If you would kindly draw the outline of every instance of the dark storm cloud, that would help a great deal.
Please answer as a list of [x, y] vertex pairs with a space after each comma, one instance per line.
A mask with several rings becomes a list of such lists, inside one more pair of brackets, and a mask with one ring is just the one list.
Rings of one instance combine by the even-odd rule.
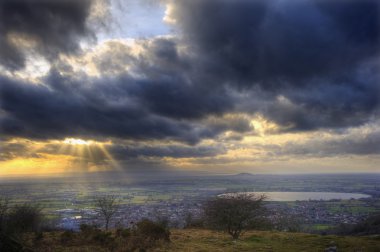
[[[150, 114], [137, 104], [123, 96], [124, 92], [113, 87], [114, 94], [104, 85], [99, 84], [95, 87], [89, 88], [74, 82], [70, 88], [63, 83], [66, 79], [60, 79], [57, 75], [54, 79], [54, 85], [48, 87], [15, 82], [2, 78], [0, 89], [0, 99], [2, 108], [6, 114], [1, 123], [3, 133], [9, 135], [43, 139], [54, 138], [62, 138], [66, 136], [97, 137], [124, 137], [136, 139], [144, 139], [149, 138], [160, 139], [171, 138], [191, 142], [198, 140], [196, 135], [192, 131], [191, 126], [185, 123], [176, 121]], [[120, 101], [115, 101], [116, 97]]]
[[173, 118], [181, 119], [186, 118], [201, 118], [208, 115], [215, 114], [223, 114], [223, 112], [228, 111], [232, 106], [232, 102], [224, 90], [216, 90], [212, 91], [209, 89], [200, 87], [188, 86], [178, 79], [168, 79], [165, 81], [159, 81], [152, 83], [151, 81], [139, 83], [138, 89], [136, 94], [139, 98], [152, 112]]
[[211, 115], [222, 115], [224, 112], [233, 110], [233, 101], [226, 89], [222, 87], [214, 89], [202, 82], [197, 80], [198, 76], [193, 71], [192, 66], [194, 62], [186, 55], [182, 55], [178, 52], [177, 45], [179, 43], [176, 39], [168, 38], [156, 38], [154, 39], [138, 41], [138, 45], [142, 47], [143, 51], [137, 56], [133, 56], [130, 48], [118, 42], [108, 42], [109, 49], [104, 52], [95, 63], [99, 72], [106, 74], [113, 73], [119, 71], [119, 75], [128, 76], [120, 67], [128, 66], [131, 72], [135, 73], [138, 77], [127, 77], [130, 79], [121, 83], [112, 83], [119, 87], [139, 102], [139, 104], [152, 112], [161, 116], [172, 118], [177, 120], [182, 119], [199, 119]]
[[[242, 96], [235, 102], [247, 112], [258, 113], [289, 130], [311, 130], [321, 128], [338, 128], [363, 124], [379, 112], [380, 95], [377, 57], [379, 53], [380, 39], [380, 2], [371, 0], [359, 1], [243, 1], [212, 0], [208, 1], [198, 0], [194, 1], [172, 1], [173, 9], [170, 17], [174, 19], [188, 45], [197, 53], [198, 58], [194, 63], [202, 72], [203, 76], [198, 78], [207, 80], [206, 84], [217, 88], [225, 84], [251, 96]], [[279, 101], [279, 97], [286, 98]]]
[[[227, 118], [226, 114], [259, 114], [288, 130], [296, 131], [323, 128], [343, 128], [360, 125], [367, 122], [379, 113], [379, 78], [378, 73], [379, 13], [377, 1], [337, 1], [332, 3], [325, 1], [259, 1], [195, 0], [191, 1], [172, 1], [173, 12], [170, 17], [175, 19], [180, 35], [176, 37], [162, 37], [136, 41], [139, 50], [133, 51], [128, 45], [113, 41], [104, 53], [93, 58], [92, 62], [101, 76], [97, 78], [78, 73], [66, 66], [61, 66], [56, 61], [55, 68], [42, 80], [43, 85], [24, 83], [4, 77], [0, 79], [1, 130], [5, 135], [44, 139], [69, 137], [116, 138], [143, 140], [165, 139], [195, 144], [206, 138], [214, 138], [227, 130], [243, 134], [251, 131], [250, 118]], [[27, 22], [27, 17], [35, 15], [41, 16], [42, 21], [30, 22], [25, 27], [11, 23], [0, 26], [0, 33], [5, 34], [14, 30], [38, 38], [48, 53], [61, 51], [66, 52], [76, 49], [78, 38], [90, 33], [86, 25], [86, 20], [89, 2], [62, 1], [68, 8], [39, 4], [43, 11], [36, 11], [22, 17], [20, 22]], [[141, 153], [156, 155], [189, 156], [198, 149], [179, 149], [176, 153], [173, 148], [163, 150], [147, 149], [136, 150], [124, 149], [128, 154], [137, 156]], [[4, 40], [4, 58], [16, 66], [18, 61], [23, 62], [23, 56], [17, 52], [18, 48]], [[44, 12], [52, 13], [50, 23], [42, 32], [38, 22], [45, 22]], [[60, 22], [54, 26], [54, 17], [65, 23], [60, 30]], [[2, 24], [10, 18], [0, 17]], [[213, 117], [221, 119], [213, 121], [208, 120]], [[77, 10], [71, 13], [70, 6]]]
[[319, 128], [342, 128], [361, 125], [378, 116], [380, 111], [380, 93], [379, 76], [377, 72], [378, 64], [365, 64], [345, 77], [339, 80], [326, 79], [314, 80], [309, 82], [309, 87], [305, 88], [292, 89], [283, 91], [282, 99], [276, 98], [275, 102], [266, 107], [265, 114], [267, 117], [281, 125], [290, 126], [290, 130], [311, 130]]
[[155, 157], [160, 158], [164, 157], [183, 158], [188, 158], [207, 157], [214, 156], [225, 153], [225, 149], [221, 147], [209, 146], [199, 146], [193, 147], [177, 145], [159, 146], [144, 146], [138, 147], [128, 146], [116, 145], [109, 149], [110, 153], [118, 160], [122, 160], [139, 157]]
[[[166, 86], [162, 86], [163, 91], [159, 92], [155, 101], [157, 105], [164, 107], [157, 111], [146, 104], [145, 95], [150, 92], [150, 86], [161, 86], [160, 81], [142, 82], [125, 75], [117, 78], [85, 79], [76, 80], [52, 70], [49, 76], [45, 78], [44, 85], [39, 85], [10, 80], [4, 77], [0, 79], [0, 105], [3, 112], [1, 119], [1, 133], [8, 136], [41, 139], [61, 139], [66, 137], [103, 138], [113, 137], [139, 140], [160, 139], [169, 139], [194, 144], [205, 138], [212, 138], [228, 129], [242, 132], [244, 125], [238, 122], [224, 123], [222, 128], [214, 125], [203, 124], [196, 120], [187, 121], [183, 119], [192, 119], [196, 116], [201, 117], [197, 114], [184, 114], [181, 120], [177, 119], [176, 112], [166, 108], [164, 102], [171, 97], [163, 97], [162, 92], [170, 92], [169, 86], [182, 98], [171, 102], [181, 111], [183, 105], [192, 111], [191, 103], [199, 108], [197, 113], [201, 113], [205, 116], [214, 111], [207, 106], [201, 107], [197, 103], [208, 102], [201, 93], [187, 94], [180, 86], [170, 85], [169, 81]], [[160, 96], [163, 100], [163, 104], [159, 104]], [[173, 114], [165, 112], [165, 108]], [[211, 96], [206, 99], [214, 100]]]
[[335, 136], [335, 139], [325, 139], [322, 137], [319, 139], [315, 139], [309, 140], [303, 143], [299, 143], [291, 141], [282, 146], [262, 146], [276, 156], [289, 155], [310, 157], [333, 157], [339, 155], [376, 155], [380, 154], [380, 134], [379, 130], [368, 130], [369, 132], [358, 134]]
[[[140, 42], [144, 50], [137, 56], [132, 55], [129, 48], [116, 42], [111, 42], [107, 50], [102, 54], [96, 55], [94, 59], [104, 59], [94, 61], [98, 71], [105, 76], [98, 78], [90, 77], [83, 74], [77, 74], [68, 66], [64, 64], [57, 64], [60, 68], [53, 68], [50, 72], [42, 81], [44, 85], [37, 85], [13, 80], [3, 77], [0, 82], [0, 105], [4, 113], [1, 119], [1, 130], [6, 135], [40, 139], [75, 137], [107, 138], [107, 137], [145, 140], [154, 139], [169, 139], [194, 144], [205, 138], [212, 138], [228, 130], [239, 132], [243, 132], [251, 130], [247, 121], [240, 118], [231, 118], [223, 122], [202, 123], [202, 119], [211, 115], [216, 116], [222, 116], [224, 112], [233, 110], [233, 100], [224, 88], [212, 90], [206, 86], [202, 87], [203, 83], [192, 82], [189, 78], [187, 59], [177, 54], [175, 40], [159, 38]], [[122, 66], [128, 66], [132, 73], [126, 73]], [[109, 68], [116, 64], [119, 68]]]
[[[379, 26], [379, 2], [373, 0], [355, 1], [321, 1], [317, 0], [305, 1], [260, 1], [197, 0], [193, 1], [173, 1], [174, 10], [170, 17], [175, 19], [182, 32], [185, 39], [190, 40], [204, 57], [205, 68], [220, 77], [234, 80], [233, 84], [248, 85], [259, 84], [264, 88], [278, 88], [281, 84], [302, 85], [308, 83], [301, 80], [324, 75], [336, 74], [342, 71], [347, 72], [361, 61], [377, 53], [380, 41]], [[286, 79], [292, 82], [287, 84]]]
[[253, 129], [250, 123], [250, 119], [242, 116], [236, 115], [234, 116], [226, 116], [221, 118], [217, 118], [209, 119], [207, 123], [209, 127], [219, 131], [222, 132], [226, 131], [231, 130], [238, 133], [243, 133], [248, 132]]
[[92, 0], [53, 0], [49, 1], [43, 0], [0, 0], [0, 63], [11, 69], [18, 69], [23, 67], [25, 62], [25, 56], [23, 52], [22, 45], [18, 44], [10, 39], [11, 35], [36, 43], [34, 49], [49, 59], [56, 56], [59, 52], [70, 53], [78, 49], [79, 39], [92, 34], [86, 22], [90, 12]]
[[[91, 144], [87, 146], [80, 152], [74, 152], [72, 146], [66, 146], [66, 148], [62, 148], [62, 144], [51, 143], [46, 145], [37, 151], [39, 153], [58, 154], [75, 156], [78, 158], [92, 162], [100, 163], [110, 159], [109, 153], [113, 159], [120, 161], [149, 158], [155, 158], [159, 159], [167, 157], [178, 158], [187, 158], [210, 157], [225, 153], [227, 151], [221, 146], [189, 146], [177, 144], [166, 145], [148, 144], [128, 144], [114, 143], [111, 145], [100, 146], [97, 144]], [[11, 155], [20, 156], [27, 150], [27, 147], [21, 144], [6, 143], [3, 148], [4, 152], [0, 157], [6, 157]]]
[[138, 81], [138, 85], [128, 90], [133, 94], [154, 113], [177, 119], [198, 119], [213, 114], [222, 114], [233, 107], [232, 101], [224, 88], [212, 89], [205, 83], [195, 81], [197, 77], [192, 71], [192, 64], [191, 59], [185, 55], [179, 55], [177, 47], [178, 40], [158, 38], [143, 44], [146, 53], [136, 61], [136, 67], [144, 78]]

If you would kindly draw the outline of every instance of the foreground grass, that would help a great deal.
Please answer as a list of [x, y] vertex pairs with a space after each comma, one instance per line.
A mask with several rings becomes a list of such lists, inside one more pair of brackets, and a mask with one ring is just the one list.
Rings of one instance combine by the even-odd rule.
[[300, 233], [286, 233], [278, 232], [256, 231], [247, 232], [241, 239], [235, 242], [230, 239], [230, 237], [222, 233], [206, 230], [190, 229], [188, 230], [173, 230], [171, 238], [172, 243], [156, 251], [182, 251], [186, 252], [219, 251], [281, 251], [287, 252], [302, 251], [309, 251], [313, 252], [322, 251], [331, 246], [337, 246], [338, 251], [373, 252], [380, 252], [380, 236], [369, 237], [333, 236], [324, 236]]
[[[339, 252], [343, 251], [354, 252], [380, 252], [380, 236], [361, 237], [345, 236], [324, 236], [301, 233], [290, 233], [262, 231], [251, 231], [246, 233], [236, 242], [232, 241], [230, 237], [222, 233], [208, 230], [196, 229], [187, 229], [183, 230], [171, 230], [171, 243], [161, 243], [158, 248], [151, 250], [156, 252], [169, 251], [198, 252], [205, 252], [210, 251], [214, 252], [243, 251], [266, 251], [293, 252], [297, 251], [323, 252], [327, 247], [336, 246]], [[106, 252], [111, 250], [101, 246], [93, 246], [83, 245], [79, 243], [63, 244], [59, 241], [60, 232], [44, 233], [44, 239], [40, 241], [39, 248], [35, 251], [60, 251], [64, 252], [73, 251], [89, 251]], [[113, 251], [126, 251], [119, 247]]]

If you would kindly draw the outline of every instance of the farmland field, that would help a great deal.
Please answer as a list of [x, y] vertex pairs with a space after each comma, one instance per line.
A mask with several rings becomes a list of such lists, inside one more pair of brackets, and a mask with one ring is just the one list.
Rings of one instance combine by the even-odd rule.
[[321, 175], [261, 175], [239, 174], [232, 175], [185, 176], [173, 177], [158, 176], [153, 178], [140, 179], [132, 182], [120, 176], [89, 177], [72, 177], [31, 180], [15, 179], [2, 179], [0, 186], [0, 194], [11, 199], [11, 204], [21, 204], [27, 202], [38, 202], [50, 218], [55, 218], [60, 222], [63, 218], [67, 222], [64, 227], [75, 227], [78, 223], [77, 219], [72, 220], [73, 216], [80, 216], [90, 222], [92, 217], [93, 201], [95, 196], [102, 195], [116, 195], [120, 200], [119, 205], [127, 213], [133, 209], [139, 213], [127, 216], [120, 212], [119, 221], [125, 222], [158, 214], [172, 216], [173, 225], [182, 226], [178, 222], [189, 211], [199, 212], [201, 203], [206, 199], [227, 192], [306, 192], [319, 192], [320, 196], [325, 192], [367, 194], [369, 198], [349, 199], [314, 200], [271, 201], [265, 204], [271, 209], [280, 209], [288, 215], [298, 218], [300, 222], [305, 223], [308, 230], [320, 231], [337, 225], [341, 223], [354, 223], [364, 219], [370, 214], [378, 212], [380, 208], [380, 176], [371, 174]]

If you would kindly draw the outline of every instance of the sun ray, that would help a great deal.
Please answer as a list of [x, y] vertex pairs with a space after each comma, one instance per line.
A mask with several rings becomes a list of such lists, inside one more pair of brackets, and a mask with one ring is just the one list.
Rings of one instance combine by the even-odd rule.
[[64, 144], [60, 144], [57, 152], [60, 154], [67, 154], [69, 150], [69, 145]]
[[92, 147], [88, 145], [86, 147], [86, 154], [87, 154], [89, 159], [92, 160], [94, 160], [94, 156], [92, 152]]
[[103, 145], [99, 145], [99, 148], [102, 152], [108, 159], [111, 163], [113, 167], [114, 168], [119, 171], [121, 170], [119, 163], [115, 160], [105, 147]]
[[[66, 151], [68, 155], [77, 157], [77, 162], [84, 168], [91, 170], [104, 170], [104, 167], [99, 166], [97, 160], [103, 156], [103, 159], [107, 162], [110, 167], [106, 169], [113, 168], [111, 169], [121, 170], [119, 163], [114, 159], [105, 146], [111, 144], [111, 142], [99, 142], [91, 140], [87, 140], [74, 138], [67, 138], [61, 142], [62, 147], [60, 147], [60, 151]], [[97, 155], [101, 155], [100, 157]]]

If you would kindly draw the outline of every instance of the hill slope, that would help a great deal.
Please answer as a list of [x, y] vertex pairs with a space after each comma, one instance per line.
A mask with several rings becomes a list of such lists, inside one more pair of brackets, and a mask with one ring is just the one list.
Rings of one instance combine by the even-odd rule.
[[172, 230], [171, 244], [157, 251], [224, 251], [285, 251], [283, 252], [292, 251], [312, 251], [310, 252], [324, 251], [326, 248], [336, 246], [339, 251], [356, 251], [371, 252], [380, 251], [380, 236], [365, 237], [335, 236], [324, 236], [299, 233], [284, 233], [278, 232], [256, 231], [249, 232], [244, 235], [241, 240], [234, 242], [226, 235], [216, 232], [205, 230], [189, 229], [191, 230]]
[[[187, 229], [183, 230], [171, 230], [171, 243], [162, 243], [159, 247], [151, 251], [175, 251], [198, 252], [205, 252], [210, 251], [214, 252], [243, 251], [267, 251], [292, 252], [297, 251], [318, 252], [325, 251], [326, 248], [336, 246], [337, 251], [360, 252], [380, 252], [380, 236], [367, 236], [363, 237], [345, 236], [323, 236], [310, 234], [261, 231], [251, 231], [242, 236], [242, 238], [236, 242], [232, 241], [229, 236], [222, 233], [208, 230], [198, 229]], [[94, 244], [90, 246], [77, 243], [63, 245], [60, 239], [62, 232], [51, 232], [49, 233], [44, 233], [43, 240], [39, 244], [35, 251], [91, 251], [106, 252], [111, 250], [101, 246]], [[115, 251], [126, 251], [119, 247]]]

